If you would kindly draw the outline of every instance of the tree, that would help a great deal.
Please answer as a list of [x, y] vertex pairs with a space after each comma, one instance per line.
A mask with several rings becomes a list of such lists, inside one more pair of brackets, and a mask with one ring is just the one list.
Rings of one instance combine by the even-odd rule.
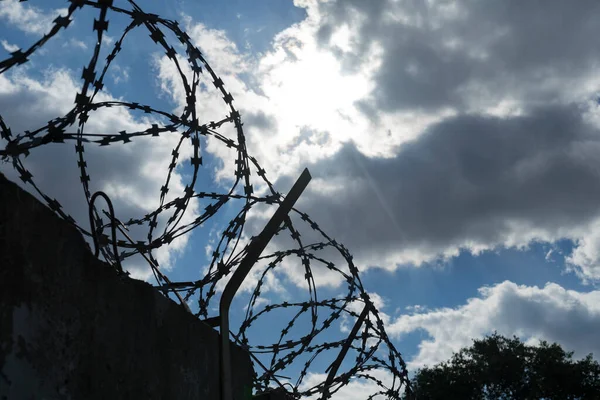
[[412, 380], [414, 399], [463, 399], [467, 400], [490, 399], [545, 399], [600, 399], [600, 365], [593, 359], [591, 354], [580, 360], [572, 360], [573, 352], [565, 352], [560, 345], [543, 341], [537, 346], [525, 345], [518, 337], [507, 338], [495, 333], [480, 340], [474, 340], [473, 345], [458, 352], [448, 361], [418, 370]]

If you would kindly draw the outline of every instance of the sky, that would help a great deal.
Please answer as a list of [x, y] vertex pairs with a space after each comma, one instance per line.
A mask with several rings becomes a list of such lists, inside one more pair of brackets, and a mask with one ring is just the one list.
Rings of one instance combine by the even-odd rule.
[[[600, 113], [598, 109], [600, 50], [596, 42], [600, 29], [600, 4], [593, 0], [566, 2], [560, 0], [483, 2], [471, 0], [328, 0], [186, 1], [147, 0], [139, 3], [145, 11], [178, 20], [224, 81], [242, 116], [249, 153], [258, 159], [278, 189], [285, 193], [306, 166], [314, 178], [297, 204], [352, 253], [366, 289], [377, 301], [389, 335], [412, 371], [444, 360], [473, 340], [495, 331], [505, 335], [517, 335], [529, 343], [545, 340], [558, 342], [577, 357], [600, 352], [600, 290]], [[80, 11], [73, 23], [24, 64], [0, 76], [0, 113], [14, 133], [32, 129], [70, 110], [94, 45], [93, 12]], [[95, 187], [109, 193], [120, 215], [142, 215], [157, 206], [158, 194], [176, 137], [162, 137], [108, 150], [89, 149], [89, 166]], [[133, 34], [109, 72], [101, 98], [144, 102], [173, 111], [186, 105], [173, 67], [147, 36]], [[77, 220], [85, 220], [85, 204], [72, 147], [56, 146], [32, 153], [25, 162], [44, 191], [59, 199]], [[66, 1], [0, 1], [0, 59], [33, 43], [69, 5]], [[217, 227], [233, 216], [226, 211], [213, 224], [177, 240], [155, 255], [174, 280], [200, 276], [215, 243]], [[208, 189], [227, 187], [232, 154], [227, 148], [210, 141], [203, 148], [205, 171], [201, 183]], [[99, 131], [135, 130], [149, 121], [137, 112], [100, 110], [89, 125]], [[289, 266], [286, 278], [274, 282], [266, 292], [267, 302], [291, 297], [298, 291], [297, 273]], [[208, 95], [201, 97], [197, 109], [210, 121], [224, 117], [223, 105]], [[109, 17], [107, 45], [117, 39], [127, 20]], [[177, 168], [170, 185], [173, 192], [182, 192], [190, 170]], [[341, 286], [337, 277], [321, 276], [321, 290], [335, 292]], [[127, 266], [139, 280], [151, 277], [141, 262], [134, 261]], [[264, 216], [254, 215], [248, 229], [262, 227]], [[202, 205], [193, 203], [186, 218], [195, 219]], [[0, 168], [9, 178], [18, 179], [7, 163]]]

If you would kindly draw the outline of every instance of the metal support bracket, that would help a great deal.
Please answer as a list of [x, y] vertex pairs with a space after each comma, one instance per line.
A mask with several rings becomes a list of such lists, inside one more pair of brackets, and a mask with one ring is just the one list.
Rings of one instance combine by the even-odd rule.
[[370, 310], [368, 302], [364, 307], [353, 327], [353, 328], [334, 362], [330, 366], [327, 378], [324, 384], [322, 400], [326, 400], [330, 398], [330, 387], [334, 380], [338, 370], [349, 349]]
[[265, 248], [286, 218], [294, 205], [312, 178], [307, 168], [305, 169], [280, 205], [259, 235], [252, 240], [248, 247], [246, 255], [233, 274], [226, 286], [221, 297], [219, 310], [220, 314], [220, 332], [221, 342], [220, 346], [221, 392], [221, 400], [233, 400], [232, 387], [233, 380], [232, 378], [230, 344], [229, 337], [229, 309], [232, 301], [237, 291]]
[[119, 252], [118, 251], [114, 209], [110, 199], [103, 191], [98, 191], [91, 196], [89, 203], [89, 210], [90, 230], [95, 250], [93, 256], [98, 257], [100, 249], [99, 242], [97, 235], [93, 212], [94, 212], [94, 204], [97, 197], [103, 197], [108, 206], [111, 220], [111, 228], [112, 240], [113, 254], [115, 258], [115, 267], [120, 275], [124, 273], [121, 265]]

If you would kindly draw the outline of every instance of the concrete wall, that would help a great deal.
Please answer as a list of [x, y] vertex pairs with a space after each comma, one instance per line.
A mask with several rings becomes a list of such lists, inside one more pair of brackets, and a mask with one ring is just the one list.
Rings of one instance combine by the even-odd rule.
[[[80, 234], [39, 202], [0, 174], [0, 399], [219, 399], [218, 333], [143, 282], [120, 277], [106, 264], [94, 258]], [[236, 399], [248, 398], [252, 375], [251, 359], [240, 348], [232, 346]]]

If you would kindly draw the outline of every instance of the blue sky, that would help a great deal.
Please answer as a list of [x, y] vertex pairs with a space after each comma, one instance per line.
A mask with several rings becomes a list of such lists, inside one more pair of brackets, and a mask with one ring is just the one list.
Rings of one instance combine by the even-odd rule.
[[[475, 338], [495, 331], [533, 341], [544, 339], [561, 343], [578, 356], [600, 351], [600, 341], [591, 333], [600, 329], [600, 291], [596, 290], [600, 274], [600, 150], [597, 67], [600, 57], [594, 38], [600, 31], [598, 5], [590, 0], [571, 4], [550, 0], [543, 9], [521, 2], [481, 3], [468, 0], [419, 2], [329, 0], [263, 1], [150, 1], [140, 5], [143, 9], [180, 22], [231, 91], [242, 116], [250, 154], [258, 159], [279, 191], [286, 192], [305, 166], [315, 177], [298, 204], [330, 234], [347, 245], [359, 267], [365, 288], [376, 298], [391, 338], [412, 369], [442, 361]], [[0, 76], [0, 113], [16, 133], [39, 126], [69, 110], [80, 82], [81, 69], [91, 55], [95, 39], [91, 27], [95, 10], [83, 9], [73, 23], [22, 66]], [[108, 151], [91, 149], [89, 162], [95, 188], [110, 193], [123, 220], [155, 208], [165, 165], [169, 164], [173, 137]], [[124, 98], [176, 112], [185, 102], [173, 68], [144, 32], [133, 32], [106, 78], [105, 99]], [[78, 221], [85, 217], [85, 200], [79, 186], [72, 149], [54, 147], [33, 153], [26, 161], [43, 190], [57, 197]], [[220, 230], [236, 212], [236, 205], [229, 205], [213, 221], [155, 254], [174, 281], [199, 279]], [[34, 42], [67, 2], [0, 2], [0, 59]], [[205, 172], [200, 183], [205, 191], [222, 190], [230, 183], [232, 152], [212, 141], [202, 145]], [[265, 291], [265, 301], [276, 303], [302, 294], [293, 264], [274, 279]], [[134, 112], [106, 112], [90, 123], [98, 131], [132, 130], [148, 121]], [[206, 91], [199, 95], [198, 112], [209, 120], [219, 120], [226, 114], [217, 94]], [[326, 297], [341, 291], [339, 278], [322, 275], [318, 287]], [[111, 15], [106, 46], [113, 44], [128, 20]], [[189, 166], [178, 167], [171, 189], [181, 192], [190, 173]], [[149, 279], [148, 269], [137, 259], [127, 264], [134, 277]], [[247, 232], [256, 232], [264, 223], [265, 214], [252, 214]], [[234, 319], [243, 316], [244, 294], [235, 305]], [[0, 167], [10, 177], [16, 177], [8, 164]], [[189, 219], [205, 205], [194, 204]]]

